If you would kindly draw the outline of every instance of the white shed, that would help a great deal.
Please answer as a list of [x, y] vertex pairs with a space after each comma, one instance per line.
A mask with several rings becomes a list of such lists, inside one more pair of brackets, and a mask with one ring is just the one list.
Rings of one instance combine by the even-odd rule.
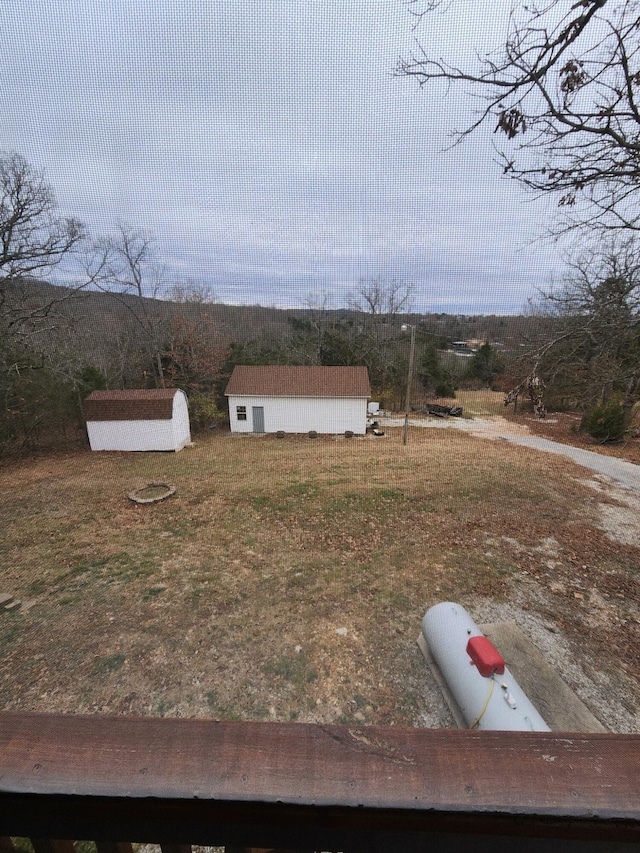
[[234, 368], [225, 392], [228, 398], [231, 432], [274, 433], [280, 431], [291, 433], [304, 433], [314, 430], [319, 433], [338, 434], [349, 430], [356, 434], [365, 434], [367, 421], [367, 402], [371, 392], [367, 367], [309, 366], [239, 366]]
[[178, 451], [191, 441], [187, 397], [180, 389], [137, 389], [121, 391], [94, 391], [85, 400], [84, 407], [90, 446], [93, 451], [115, 450], [134, 451]]

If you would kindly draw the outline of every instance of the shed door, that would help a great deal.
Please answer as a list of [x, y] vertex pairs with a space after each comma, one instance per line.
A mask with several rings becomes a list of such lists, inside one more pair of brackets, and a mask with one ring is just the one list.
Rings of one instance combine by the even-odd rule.
[[264, 433], [264, 407], [260, 406], [252, 406], [252, 415], [253, 433]]

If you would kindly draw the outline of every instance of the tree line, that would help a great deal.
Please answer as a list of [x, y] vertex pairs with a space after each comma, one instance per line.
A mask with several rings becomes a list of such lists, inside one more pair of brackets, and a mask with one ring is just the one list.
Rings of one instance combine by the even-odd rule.
[[[209, 421], [218, 414], [211, 392], [225, 355], [220, 337], [207, 316], [188, 310], [189, 305], [207, 301], [207, 289], [176, 282], [168, 289], [152, 237], [143, 230], [120, 222], [111, 237], [92, 241], [79, 220], [59, 215], [53, 191], [43, 176], [17, 153], [0, 156], [0, 447], [16, 440], [28, 447], [37, 443], [43, 433], [73, 431], [82, 421], [82, 401], [93, 389], [110, 388], [179, 386], [190, 395], [194, 425]], [[101, 315], [83, 319], [83, 299], [91, 290], [107, 294], [117, 311], [105, 310]], [[64, 279], [64, 286], [52, 287], [46, 282], [57, 272]], [[168, 294], [174, 303], [171, 312], [157, 296]]]
[[[401, 328], [404, 323], [416, 327], [415, 395], [453, 397], [458, 384], [471, 383], [508, 390], [534, 378], [550, 403], [589, 411], [612, 401], [625, 415], [640, 398], [640, 250], [634, 238], [606, 239], [567, 258], [567, 277], [554, 288], [540, 291], [540, 301], [527, 318], [520, 318], [518, 330], [507, 318], [496, 318], [489, 335], [486, 319], [414, 314], [415, 286], [402, 280], [375, 278], [358, 282], [343, 309], [331, 309], [328, 292], [309, 294], [302, 309], [285, 313], [285, 322], [249, 331], [227, 323], [207, 288], [185, 282], [167, 281], [151, 234], [121, 222], [108, 239], [90, 240], [81, 223], [58, 215], [54, 194], [46, 179], [17, 154], [0, 156], [0, 445], [35, 446], [45, 434], [72, 435], [82, 424], [82, 403], [87, 394], [98, 388], [179, 387], [189, 395], [193, 428], [206, 427], [223, 414], [225, 384], [235, 364], [366, 365], [376, 397], [387, 409], [403, 407], [408, 367], [409, 337]], [[442, 356], [453, 340], [485, 333], [472, 356], [465, 360]], [[52, 286], [46, 282], [57, 272], [65, 277], [65, 286]]]

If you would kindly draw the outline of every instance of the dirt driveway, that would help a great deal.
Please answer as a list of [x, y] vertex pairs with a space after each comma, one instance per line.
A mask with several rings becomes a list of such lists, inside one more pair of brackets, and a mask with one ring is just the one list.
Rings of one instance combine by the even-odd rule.
[[[532, 435], [528, 427], [500, 417], [487, 418], [410, 418], [409, 423], [410, 427], [460, 430], [468, 432], [475, 437], [504, 441], [546, 453], [556, 454], [572, 460], [578, 465], [594, 473], [596, 477], [589, 477], [586, 482], [603, 495], [603, 502], [599, 504], [601, 527], [613, 541], [640, 548], [640, 465], [608, 455], [551, 440], [538, 435]], [[381, 427], [401, 427], [404, 423], [404, 418], [380, 418]]]

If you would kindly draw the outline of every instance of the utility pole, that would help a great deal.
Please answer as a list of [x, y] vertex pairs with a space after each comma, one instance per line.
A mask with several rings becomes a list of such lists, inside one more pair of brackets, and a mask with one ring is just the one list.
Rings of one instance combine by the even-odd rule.
[[415, 343], [416, 329], [415, 325], [403, 324], [401, 328], [403, 332], [411, 328], [411, 337], [409, 361], [407, 380], [407, 385], [405, 401], [405, 416], [403, 432], [403, 445], [407, 445], [408, 429], [408, 424], [410, 412], [410, 403], [413, 375], [413, 371], [415, 352]]

